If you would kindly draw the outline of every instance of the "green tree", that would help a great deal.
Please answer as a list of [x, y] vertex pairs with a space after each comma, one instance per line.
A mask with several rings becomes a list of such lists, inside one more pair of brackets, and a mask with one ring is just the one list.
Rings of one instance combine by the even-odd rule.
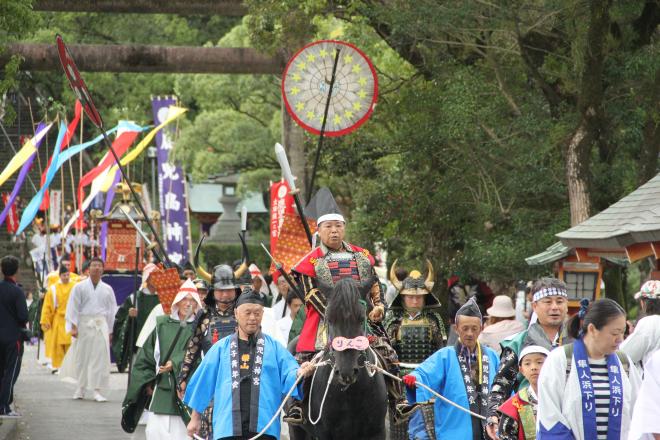
[[[35, 13], [31, 9], [32, 0], [3, 0], [0, 4], [0, 52], [6, 50], [5, 45], [11, 42], [18, 40], [28, 32], [36, 21]], [[1, 66], [2, 70], [0, 73], [0, 96], [2, 100], [0, 103], [0, 119], [5, 123], [11, 124], [15, 117], [14, 109], [6, 99], [6, 93], [15, 88], [18, 83], [18, 76], [20, 61], [19, 56], [12, 56], [4, 66]]]

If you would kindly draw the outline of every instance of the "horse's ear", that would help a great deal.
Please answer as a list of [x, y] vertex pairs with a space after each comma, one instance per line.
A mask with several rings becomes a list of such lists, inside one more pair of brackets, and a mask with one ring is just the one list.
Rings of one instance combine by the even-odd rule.
[[330, 298], [330, 296], [334, 290], [334, 286], [332, 284], [328, 284], [324, 282], [324, 280], [317, 276], [316, 280], [317, 286], [320, 291], [324, 294], [326, 298]]
[[377, 280], [378, 279], [376, 274], [372, 273], [369, 277], [361, 281], [358, 287], [359, 292], [362, 299], [365, 299], [370, 291], [373, 285]]

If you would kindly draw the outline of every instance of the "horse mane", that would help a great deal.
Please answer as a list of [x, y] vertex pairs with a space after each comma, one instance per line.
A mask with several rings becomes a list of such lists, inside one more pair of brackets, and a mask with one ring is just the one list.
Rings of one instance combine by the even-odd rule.
[[361, 297], [357, 282], [351, 278], [343, 278], [337, 282], [331, 295], [327, 307], [325, 317], [328, 324], [349, 323], [358, 323], [363, 321], [365, 314], [365, 307], [360, 301]]

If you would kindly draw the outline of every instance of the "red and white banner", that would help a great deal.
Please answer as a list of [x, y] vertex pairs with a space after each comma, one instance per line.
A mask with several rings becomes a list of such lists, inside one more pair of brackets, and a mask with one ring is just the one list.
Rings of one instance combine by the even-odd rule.
[[290, 189], [286, 181], [283, 180], [279, 182], [273, 183], [270, 188], [270, 245], [271, 253], [275, 254], [275, 252], [282, 225], [286, 214], [295, 212], [295, 204], [293, 196], [290, 193]]
[[[6, 223], [7, 229], [9, 234], [13, 234], [17, 231], [19, 224], [19, 220], [18, 218], [16, 204], [14, 203], [11, 207], [7, 215], [6, 219]], [[2, 197], [3, 205], [7, 206], [6, 205], [9, 201], [9, 193], [2, 193]]]

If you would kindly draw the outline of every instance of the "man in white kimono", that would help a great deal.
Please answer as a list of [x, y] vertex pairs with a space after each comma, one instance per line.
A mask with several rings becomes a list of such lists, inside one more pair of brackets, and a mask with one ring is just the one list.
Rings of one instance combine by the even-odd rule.
[[94, 400], [98, 402], [106, 402], [106, 398], [100, 394], [100, 389], [108, 386], [111, 365], [109, 347], [112, 336], [111, 332], [117, 307], [116, 299], [112, 287], [100, 280], [104, 270], [104, 262], [99, 258], [92, 258], [89, 264], [89, 278], [79, 283], [72, 289], [67, 306], [66, 319], [66, 325], [67, 329], [75, 339], [68, 351], [61, 370], [61, 376], [76, 379], [78, 387], [74, 394], [72, 399], [82, 399], [86, 389], [94, 389]]

